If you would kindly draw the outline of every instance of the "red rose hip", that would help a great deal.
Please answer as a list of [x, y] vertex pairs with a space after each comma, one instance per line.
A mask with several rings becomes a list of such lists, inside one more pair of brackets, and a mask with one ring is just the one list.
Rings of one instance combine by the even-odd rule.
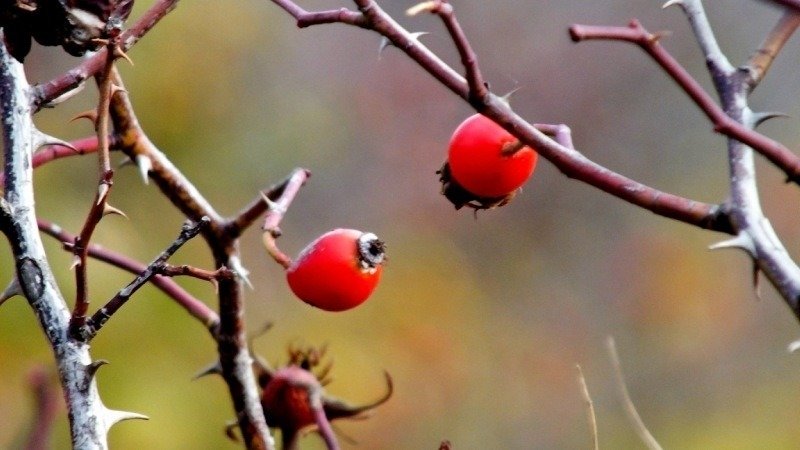
[[449, 145], [447, 161], [440, 172], [443, 185], [443, 192], [455, 205], [457, 209], [463, 206], [469, 206], [476, 209], [484, 209], [504, 204], [510, 200], [533, 173], [538, 156], [532, 148], [522, 145], [518, 139], [490, 119], [480, 114], [476, 114], [463, 121], [452, 135]]
[[366, 301], [377, 285], [380, 278], [385, 257], [385, 245], [373, 234], [351, 229], [336, 229], [321, 236], [307, 246], [286, 270], [287, 281], [294, 294], [303, 301], [318, 308], [328, 311], [344, 311], [355, 307]]

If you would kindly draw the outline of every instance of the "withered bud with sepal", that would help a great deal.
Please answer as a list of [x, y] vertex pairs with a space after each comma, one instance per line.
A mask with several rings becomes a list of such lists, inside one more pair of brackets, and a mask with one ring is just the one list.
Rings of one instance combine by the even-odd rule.
[[119, 34], [125, 21], [132, 10], [133, 0], [0, 0], [0, 26], [3, 30], [4, 39], [10, 53], [21, 63], [31, 49], [31, 37], [44, 46], [62, 46], [70, 55], [79, 56], [88, 51], [93, 51], [99, 48], [102, 40], [112, 38]]

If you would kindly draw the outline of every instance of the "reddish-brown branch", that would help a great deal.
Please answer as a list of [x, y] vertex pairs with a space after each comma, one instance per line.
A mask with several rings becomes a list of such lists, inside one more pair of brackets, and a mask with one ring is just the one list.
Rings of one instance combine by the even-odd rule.
[[262, 201], [267, 208], [264, 223], [262, 226], [262, 230], [275, 232], [279, 230], [279, 226], [288, 208], [291, 204], [299, 191], [305, 184], [311, 174], [308, 170], [302, 169], [296, 169], [286, 181], [280, 194], [271, 196], [262, 193], [263, 197]]
[[86, 320], [84, 326], [78, 331], [76, 337], [85, 342], [90, 341], [116, 312], [127, 303], [134, 293], [155, 276], [170, 257], [187, 242], [198, 234], [203, 227], [207, 226], [210, 220], [204, 217], [196, 223], [188, 222], [183, 226], [179, 235], [171, 244], [140, 273], [136, 277], [133, 281], [120, 291], [102, 307]]
[[[302, 168], [296, 168], [291, 172], [287, 178], [263, 191], [237, 214], [233, 219], [229, 221], [226, 227], [227, 233], [231, 236], [237, 237], [250, 226], [268, 210], [268, 206], [264, 199], [264, 197], [279, 204], [284, 204], [284, 208], [288, 207], [291, 200], [285, 201], [285, 193], [290, 194], [292, 198], [296, 195], [297, 191], [306, 181], [311, 174], [309, 170]], [[265, 227], [270, 225], [265, 223]]]
[[[146, 161], [147, 173], [168, 200], [189, 218], [196, 221], [203, 216], [211, 218], [210, 224], [202, 233], [213, 254], [216, 268], [226, 267], [237, 273], [236, 279], [220, 279], [218, 286], [219, 312], [220, 321], [216, 338], [218, 349], [221, 373], [226, 382], [245, 444], [252, 449], [273, 449], [274, 445], [261, 408], [256, 380], [251, 367], [244, 318], [244, 300], [241, 281], [246, 280], [246, 269], [242, 266], [239, 256], [238, 234], [229, 232], [229, 226], [232, 221], [220, 216], [196, 188], [147, 137], [138, 122], [127, 94], [123, 90], [111, 99], [111, 118], [120, 137], [120, 149], [140, 166]], [[122, 88], [122, 82], [115, 73], [115, 83]]]
[[[633, 204], [660, 215], [700, 227], [731, 234], [733, 230], [724, 208], [700, 202], [663, 192], [623, 176], [593, 162], [576, 150], [564, 146], [550, 139], [518, 115], [499, 98], [490, 93], [480, 112], [494, 120], [525, 144], [534, 148], [566, 175], [577, 179]], [[462, 99], [470, 102], [470, 89], [467, 81], [439, 58], [387, 14], [372, 0], [354, 0], [368, 21], [366, 26], [361, 26], [372, 30], [387, 38], [393, 45], [404, 52], [421, 67]], [[299, 20], [307, 13], [288, 0], [271, 0]]]
[[361, 13], [343, 8], [336, 10], [332, 10], [313, 12], [309, 12], [300, 7], [292, 1], [280, 0], [272, 0], [277, 4], [283, 8], [293, 16], [297, 21], [297, 26], [301, 28], [319, 24], [332, 23], [345, 23], [356, 26], [363, 27], [367, 26], [364, 16]]
[[[57, 159], [88, 154], [96, 152], [98, 148], [97, 141], [97, 136], [91, 136], [85, 138], [70, 142], [72, 148], [62, 145], [55, 144], [44, 147], [33, 155], [32, 160], [32, 166], [36, 168], [42, 165]], [[109, 143], [112, 148], [117, 145], [117, 140], [115, 136], [109, 136]], [[4, 174], [0, 172], [0, 184], [2, 184], [4, 179]]]
[[[215, 335], [219, 322], [219, 316], [201, 301], [179, 286], [174, 280], [162, 275], [156, 275], [149, 281], [183, 308], [193, 317], [199, 321]], [[133, 274], [140, 274], [147, 268], [145, 264], [95, 244], [89, 244], [88, 253], [90, 257], [107, 263]], [[67, 251], [72, 251], [75, 236], [67, 232], [60, 227], [45, 220], [39, 219], [38, 224], [40, 230], [44, 233], [59, 240]]]
[[785, 6], [785, 7], [793, 9], [797, 11], [800, 11], [800, 0], [768, 0], [770, 1], [777, 4]]
[[94, 231], [105, 213], [104, 209], [112, 180], [113, 171], [109, 170], [101, 178], [95, 198], [88, 213], [80, 234], [75, 238], [73, 250], [76, 259], [74, 265], [76, 280], [76, 295], [75, 304], [70, 322], [70, 334], [74, 337], [78, 337], [86, 322], [86, 316], [89, 304], [87, 270], [88, 247]]
[[187, 276], [198, 279], [211, 282], [216, 286], [219, 279], [227, 279], [231, 280], [236, 278], [236, 273], [225, 267], [214, 270], [203, 269], [187, 265], [176, 266], [168, 264], [165, 264], [157, 268], [159, 274], [170, 277]]
[[262, 193], [263, 198], [263, 202], [267, 207], [264, 223], [262, 227], [262, 240], [269, 255], [280, 265], [285, 268], [289, 268], [291, 263], [291, 259], [277, 247], [276, 239], [281, 235], [279, 226], [289, 206], [310, 175], [310, 172], [303, 170], [296, 170], [288, 180], [280, 195], [273, 199]]
[[715, 131], [737, 140], [751, 147], [778, 167], [786, 174], [789, 181], [800, 184], [800, 158], [783, 145], [739, 123], [728, 116], [725, 112], [702, 87], [658, 42], [660, 35], [649, 33], [638, 21], [634, 20], [626, 27], [572, 25], [569, 31], [573, 40], [577, 42], [585, 40], [616, 40], [636, 44], [655, 60], [662, 68], [700, 108], [713, 124]]
[[[103, 48], [98, 53], [64, 74], [44, 84], [39, 85], [34, 88], [32, 98], [34, 110], [38, 110], [44, 105], [68, 91], [75, 88], [102, 70], [106, 60], [107, 49]], [[176, 7], [179, 0], [157, 0], [142, 16], [139, 20], [119, 36], [120, 49], [125, 52], [132, 47], [165, 16]]]
[[758, 84], [768, 71], [777, 55], [789, 39], [795, 32], [800, 24], [800, 9], [796, 10], [787, 10], [781, 17], [778, 22], [769, 33], [757, 50], [751, 57], [745, 67], [749, 67], [748, 80], [748, 86], [751, 92]]
[[453, 8], [446, 0], [433, 0], [418, 4], [416, 8], [411, 8], [408, 12], [412, 15], [419, 11], [427, 11], [440, 17], [452, 39], [465, 69], [465, 75], [469, 88], [469, 96], [470, 102], [478, 111], [482, 109], [489, 91], [479, 68], [477, 56], [473, 50], [466, 35], [455, 16]]
[[75, 305], [70, 323], [70, 332], [75, 338], [84, 328], [89, 304], [87, 270], [88, 246], [94, 231], [107, 210], [107, 201], [113, 181], [113, 172], [110, 161], [108, 132], [109, 126], [109, 107], [111, 98], [114, 94], [111, 74], [114, 69], [114, 56], [109, 45], [103, 70], [98, 76], [99, 100], [96, 112], [95, 130], [97, 135], [99, 176], [98, 188], [79, 236], [75, 239], [74, 252], [76, 260], [74, 266], [76, 281], [76, 294]]

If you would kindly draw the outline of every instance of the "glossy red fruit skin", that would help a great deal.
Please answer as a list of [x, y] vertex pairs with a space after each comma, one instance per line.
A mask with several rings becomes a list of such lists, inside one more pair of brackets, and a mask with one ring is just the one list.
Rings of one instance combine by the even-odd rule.
[[474, 114], [460, 124], [451, 137], [448, 152], [448, 160], [451, 176], [461, 187], [478, 197], [492, 198], [503, 197], [513, 193], [523, 185], [533, 173], [538, 157], [537, 153], [528, 146], [510, 154], [503, 154], [503, 149], [513, 145], [518, 142], [516, 138], [490, 119], [480, 114]]
[[[306, 247], [286, 271], [287, 281], [294, 294], [303, 301], [322, 310], [337, 312], [351, 309], [366, 301], [377, 285], [382, 273], [382, 263], [370, 267], [364, 263], [359, 251], [359, 238], [368, 234], [352, 229], [337, 229], [324, 234]], [[381, 248], [381, 263], [383, 256]]]

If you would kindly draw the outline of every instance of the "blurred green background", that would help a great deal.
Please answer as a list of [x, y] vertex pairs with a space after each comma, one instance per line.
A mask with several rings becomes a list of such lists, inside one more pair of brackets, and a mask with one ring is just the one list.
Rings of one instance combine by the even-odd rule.
[[[258, 352], [277, 365], [285, 360], [287, 343], [328, 344], [335, 363], [330, 393], [358, 403], [381, 395], [383, 369], [396, 379], [396, 396], [366, 421], [338, 423], [339, 430], [361, 443], [346, 448], [435, 449], [446, 438], [458, 449], [505, 448], [588, 448], [591, 441], [574, 365], [581, 364], [595, 403], [601, 448], [640, 448], [640, 444], [619, 403], [604, 340], [615, 335], [633, 399], [654, 435], [666, 448], [798, 448], [800, 356], [788, 354], [785, 345], [800, 336], [798, 322], [766, 283], [759, 302], [751, 287], [751, 263], [739, 253], [706, 251], [721, 236], [665, 220], [569, 179], [542, 160], [533, 179], [509, 206], [477, 215], [455, 211], [440, 194], [436, 177], [451, 131], [472, 111], [393, 47], [378, 55], [379, 36], [337, 24], [298, 30], [291, 18], [268, 1], [226, 2], [185, 1], [129, 53], [137, 65], [120, 64], [132, 100], [148, 135], [224, 214], [230, 214], [299, 165], [315, 174], [288, 211], [280, 244], [291, 255], [329, 228], [350, 227], [376, 232], [388, 243], [390, 260], [381, 285], [369, 302], [350, 312], [331, 314], [310, 308], [291, 296], [279, 267], [264, 255], [256, 228], [243, 237], [243, 259], [256, 289], [247, 293], [247, 321], [252, 330], [271, 320], [275, 328], [255, 344]], [[693, 105], [638, 47], [604, 42], [571, 43], [566, 30], [571, 23], [622, 25], [635, 16], [649, 29], [674, 31], [662, 44], [710, 89], [702, 58], [679, 9], [660, 10], [660, 1], [564, 1], [560, 2], [452, 0], [492, 88], [500, 94], [519, 87], [513, 106], [530, 121], [570, 124], [577, 148], [601, 164], [661, 189], [714, 203], [728, 195], [724, 143]], [[223, 436], [224, 423], [234, 415], [221, 379], [189, 380], [215, 357], [215, 347], [207, 332], [153, 287], [141, 290], [94, 342], [93, 356], [111, 361], [99, 374], [99, 387], [107, 406], [149, 414], [150, 422], [126, 422], [111, 431], [112, 448], [237, 448]], [[28, 371], [53, 359], [27, 304], [15, 298], [0, 309], [0, 447], [14, 447], [30, 422], [32, 398], [25, 381]], [[151, 185], [144, 186], [133, 168], [118, 170], [110, 202], [128, 213], [130, 221], [113, 216], [100, 224], [95, 242], [147, 262], [175, 237], [183, 219]], [[74, 232], [79, 229], [94, 193], [96, 158], [61, 160], [36, 170], [37, 213]], [[736, 65], [748, 58], [781, 13], [756, 1], [731, 0], [705, 3], [722, 46]], [[797, 219], [798, 189], [783, 184], [779, 173], [759, 160], [764, 207], [790, 251], [795, 255], [800, 235]], [[797, 43], [791, 42], [752, 99], [753, 109], [784, 111], [798, 118]], [[93, 84], [79, 96], [36, 117], [39, 128], [68, 140], [91, 134], [89, 123], [67, 120], [96, 103]], [[431, 32], [422, 40], [455, 66], [458, 60], [440, 23], [432, 17], [405, 18], [402, 13], [413, 1], [380, 2], [409, 29]], [[53, 49], [35, 48], [26, 65], [31, 82], [44, 82], [80, 62]], [[90, 265], [92, 305], [100, 305], [133, 277], [95, 261]], [[69, 302], [75, 296], [69, 256], [47, 239], [52, 262]], [[762, 130], [793, 148], [800, 147], [796, 118], [767, 123]], [[211, 257], [199, 239], [181, 250], [172, 261], [210, 267]], [[182, 278], [180, 283], [213, 306], [211, 286]], [[0, 284], [8, 283], [12, 271], [7, 245], [0, 246]], [[308, 9], [349, 6], [348, 1], [318, 0], [299, 2]], [[60, 418], [54, 440], [56, 449], [68, 447], [66, 418]], [[314, 434], [303, 441], [303, 448], [323, 448]], [[132, 21], [153, 2], [138, 0]]]

